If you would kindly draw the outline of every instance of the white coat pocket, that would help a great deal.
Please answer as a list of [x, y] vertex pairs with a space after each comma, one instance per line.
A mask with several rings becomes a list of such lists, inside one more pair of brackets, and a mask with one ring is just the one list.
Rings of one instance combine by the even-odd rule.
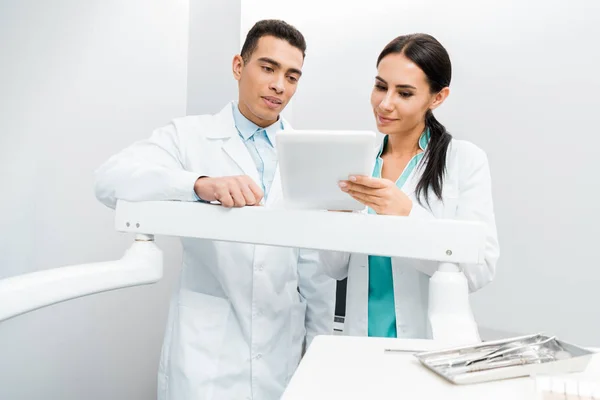
[[230, 303], [225, 299], [188, 290], [182, 290], [179, 295], [178, 312], [179, 323], [175, 325], [172, 348], [174, 352], [171, 359], [173, 370], [181, 378], [176, 380], [181, 386], [177, 392], [185, 394], [184, 398], [210, 398], [213, 388], [213, 379], [217, 374], [225, 339], [225, 332], [231, 312]]

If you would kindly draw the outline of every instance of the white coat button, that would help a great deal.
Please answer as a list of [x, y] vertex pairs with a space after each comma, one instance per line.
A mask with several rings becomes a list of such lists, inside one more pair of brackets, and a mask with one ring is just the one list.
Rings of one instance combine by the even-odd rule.
[[256, 268], [257, 271], [262, 271], [264, 270], [264, 266], [261, 264], [262, 265], [258, 265]]
[[262, 356], [261, 354], [257, 354], [255, 357], [256, 360], [259, 360], [263, 357]]

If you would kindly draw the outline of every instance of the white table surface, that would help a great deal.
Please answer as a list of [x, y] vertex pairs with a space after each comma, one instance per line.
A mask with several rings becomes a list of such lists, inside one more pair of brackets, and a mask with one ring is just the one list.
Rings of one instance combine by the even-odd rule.
[[[454, 385], [421, 365], [411, 353], [384, 353], [384, 349], [389, 348], [419, 351], [437, 350], [446, 347], [427, 340], [408, 340], [381, 338], [334, 336], [320, 336], [315, 338], [299, 366], [281, 400], [380, 399], [407, 399], [482, 400], [531, 400], [536, 399], [535, 380], [529, 377], [469, 385]], [[586, 381], [600, 382], [600, 355], [595, 355], [584, 373], [574, 375]]]

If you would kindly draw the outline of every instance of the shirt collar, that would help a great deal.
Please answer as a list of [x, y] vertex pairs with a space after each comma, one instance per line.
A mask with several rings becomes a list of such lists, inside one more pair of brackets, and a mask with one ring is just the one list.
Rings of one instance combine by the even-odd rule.
[[264, 129], [266, 131], [267, 137], [271, 145], [274, 146], [276, 132], [283, 129], [283, 125], [282, 118], [278, 118], [276, 122], [266, 128], [262, 128], [252, 122], [243, 115], [239, 110], [237, 102], [233, 102], [232, 105], [235, 125], [241, 137], [246, 141], [251, 138], [253, 134], [260, 130]]
[[[426, 127], [424, 132], [421, 135], [418, 142], [420, 149], [424, 152], [426, 149], [429, 143], [430, 139], [430, 133], [429, 128]], [[388, 139], [388, 135], [385, 135], [384, 139], [381, 146], [377, 156], [379, 158], [381, 155], [384, 149]]]
[[421, 149], [421, 150], [425, 151], [426, 150], [430, 140], [430, 133], [429, 128], [426, 128], [424, 132], [422, 134], [419, 139], [419, 145]]

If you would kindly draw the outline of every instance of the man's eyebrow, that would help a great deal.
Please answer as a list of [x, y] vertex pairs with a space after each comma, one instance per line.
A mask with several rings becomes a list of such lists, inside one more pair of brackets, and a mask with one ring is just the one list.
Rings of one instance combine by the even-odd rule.
[[270, 58], [266, 57], [262, 57], [258, 59], [258, 61], [265, 62], [271, 64], [276, 67], [280, 68], [281, 66], [282, 65], [278, 62]]
[[[281, 64], [278, 62], [268, 57], [262, 57], [257, 60], [263, 62], [270, 64], [275, 67], [280, 68], [281, 68]], [[286, 71], [289, 73], [293, 73], [299, 76], [303, 75], [302, 74], [302, 71], [296, 68], [290, 68]]]

